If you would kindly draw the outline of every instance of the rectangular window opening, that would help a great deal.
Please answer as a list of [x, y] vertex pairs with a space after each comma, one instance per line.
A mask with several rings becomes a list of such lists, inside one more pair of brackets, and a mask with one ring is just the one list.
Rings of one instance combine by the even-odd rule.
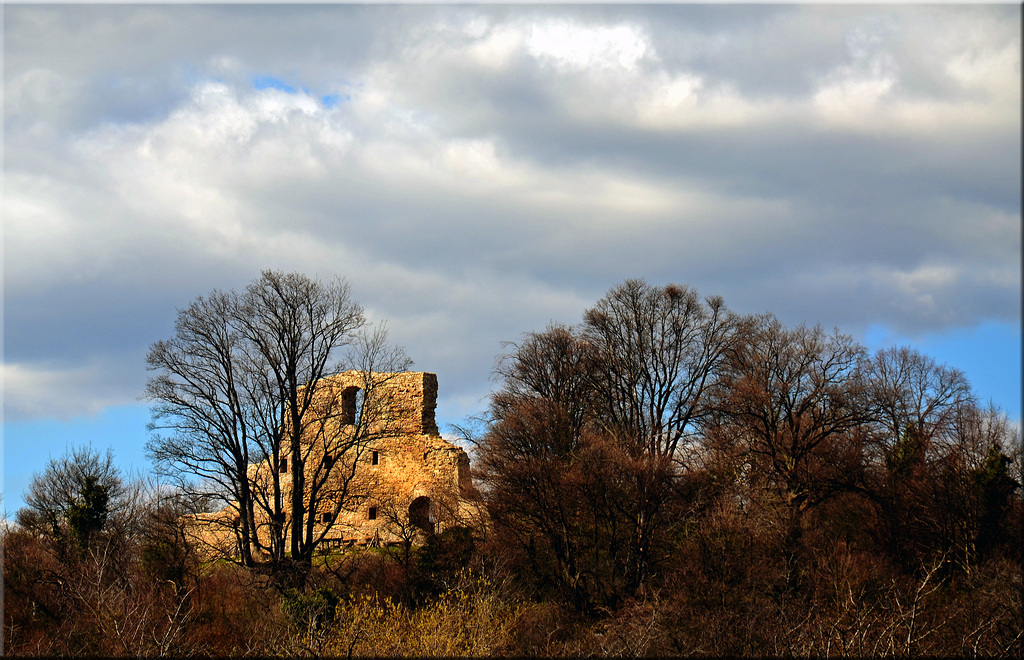
[[373, 465], [379, 465], [379, 453], [378, 451], [374, 451], [372, 452], [371, 463]]
[[288, 469], [288, 459], [283, 457], [280, 461], [280, 467], [279, 472], [283, 474], [283, 473], [287, 473]]
[[370, 520], [376, 520], [377, 518], [377, 507], [369, 507], [368, 518]]
[[321, 523], [329, 523], [333, 522], [333, 514], [329, 512], [324, 512], [326, 513], [321, 513], [320, 520]]

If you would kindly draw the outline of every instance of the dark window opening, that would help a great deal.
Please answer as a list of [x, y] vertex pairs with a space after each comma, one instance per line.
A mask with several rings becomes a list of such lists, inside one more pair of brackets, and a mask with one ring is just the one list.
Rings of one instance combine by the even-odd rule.
[[359, 418], [363, 401], [363, 392], [360, 388], [352, 386], [342, 392], [341, 405], [339, 420], [342, 425], [355, 424]]
[[377, 507], [370, 507], [369, 510], [368, 515], [368, 519], [371, 520], [376, 520], [377, 518]]
[[411, 524], [428, 533], [433, 533], [435, 525], [433, 506], [429, 497], [422, 496], [417, 498], [409, 505], [409, 520]]
[[283, 473], [287, 473], [288, 469], [288, 459], [283, 457], [280, 461], [280, 467], [279, 472], [283, 474]]
[[330, 454], [326, 454], [323, 459], [323, 463], [325, 470], [330, 470], [334, 464], [335, 458]]
[[379, 463], [379, 453], [378, 451], [374, 451], [372, 452], [371, 463], [373, 465], [378, 465]]
[[333, 522], [334, 517], [332, 512], [326, 512], [320, 514], [320, 522], [325, 524]]

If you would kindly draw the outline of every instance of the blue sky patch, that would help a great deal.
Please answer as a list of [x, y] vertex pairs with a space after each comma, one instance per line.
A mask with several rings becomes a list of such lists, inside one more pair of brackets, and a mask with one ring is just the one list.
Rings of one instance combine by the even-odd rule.
[[271, 76], [258, 76], [253, 78], [253, 85], [256, 90], [271, 89], [276, 89], [291, 94], [297, 94], [299, 89], [286, 83], [282, 80]]
[[971, 327], [943, 330], [915, 337], [908, 337], [895, 332], [883, 324], [873, 324], [865, 334], [864, 343], [870, 351], [889, 347], [910, 346], [934, 359], [938, 363], [964, 371], [983, 406], [991, 400], [1013, 420], [1021, 420], [1021, 373], [1016, 369], [993, 370], [989, 365], [1002, 363], [1020, 366], [1022, 357], [1021, 328], [1017, 323], [989, 320]]
[[330, 94], [322, 97], [321, 101], [325, 108], [331, 109], [336, 107], [342, 103], [350, 101], [351, 95]]

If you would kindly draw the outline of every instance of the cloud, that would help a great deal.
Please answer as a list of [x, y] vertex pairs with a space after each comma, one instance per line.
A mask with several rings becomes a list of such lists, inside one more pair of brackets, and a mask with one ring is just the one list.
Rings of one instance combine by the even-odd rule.
[[[138, 394], [124, 384], [134, 379], [129, 378], [119, 382], [111, 377], [111, 364], [97, 361], [65, 368], [43, 364], [4, 364], [2, 374], [4, 386], [4, 408], [6, 420], [15, 422], [27, 419], [46, 417], [66, 421], [78, 416], [96, 414], [111, 406], [123, 405], [136, 399]], [[117, 369], [117, 374], [123, 378], [126, 374], [124, 369]]]
[[774, 310], [788, 322], [818, 322], [851, 330], [881, 324], [901, 332], [925, 333], [1020, 317], [1019, 7], [757, 7], [405, 7], [78, 7], [17, 6], [7, 9], [6, 160], [6, 285], [8, 402], [21, 415], [43, 415], [45, 399], [61, 401], [59, 415], [136, 398], [145, 383], [144, 348], [171, 333], [175, 309], [213, 288], [241, 288], [265, 267], [347, 277], [375, 319], [385, 319], [421, 369], [440, 372], [444, 410], [459, 416], [485, 395], [500, 343], [555, 321], [572, 323], [609, 288], [629, 276], [687, 283], [743, 312]]
[[525, 46], [528, 53], [539, 60], [552, 62], [556, 67], [565, 69], [620, 68], [630, 71], [635, 70], [638, 63], [648, 50], [645, 35], [635, 27], [625, 24], [593, 27], [566, 20], [549, 20], [533, 24], [525, 41]]

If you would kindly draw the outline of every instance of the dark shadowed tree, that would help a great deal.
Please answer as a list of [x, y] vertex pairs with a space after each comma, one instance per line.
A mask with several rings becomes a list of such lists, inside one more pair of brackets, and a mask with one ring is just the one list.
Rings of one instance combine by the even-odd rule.
[[968, 575], [979, 564], [1002, 551], [1011, 558], [1014, 553], [1019, 553], [1022, 540], [1019, 528], [1010, 517], [1016, 503], [1020, 484], [1012, 475], [1012, 465], [1021, 459], [1020, 433], [996, 406], [982, 408], [969, 401], [957, 406], [950, 431], [934, 449], [927, 461], [929, 491], [923, 519], [929, 523], [923, 549], [941, 553], [955, 562]]
[[[963, 427], [965, 411], [975, 410], [969, 383], [961, 371], [936, 363], [934, 359], [908, 347], [881, 349], [872, 356], [867, 368], [868, 387], [876, 415], [867, 435], [867, 493], [878, 509], [880, 524], [877, 532], [890, 557], [906, 570], [913, 570], [937, 546], [941, 514], [934, 506], [939, 466], [937, 461], [956, 445], [957, 427]], [[958, 459], [950, 456], [947, 466]]]
[[85, 478], [85, 482], [79, 494], [75, 497], [68, 509], [67, 518], [72, 540], [84, 551], [88, 546], [93, 535], [102, 530], [106, 523], [109, 511], [108, 506], [109, 500], [108, 487], [99, 484], [98, 477], [90, 475]]
[[674, 507], [680, 481], [687, 477], [688, 454], [706, 410], [706, 394], [731, 340], [734, 318], [717, 297], [702, 301], [690, 288], [673, 285], [657, 288], [637, 279], [614, 288], [586, 314], [580, 330], [555, 325], [542, 333], [531, 333], [498, 364], [503, 387], [492, 397], [490, 429], [481, 442], [480, 456], [492, 514], [504, 533], [516, 539], [540, 581], [556, 587], [580, 609], [613, 604], [636, 591], [650, 575], [651, 567], [662, 557], [663, 537], [673, 517], [665, 514]]
[[873, 417], [863, 374], [864, 349], [851, 338], [836, 331], [829, 336], [820, 327], [787, 329], [771, 314], [746, 319], [717, 390], [719, 419], [723, 426], [713, 435], [730, 446], [736, 457], [748, 466], [748, 481], [775, 493], [786, 512], [786, 551], [791, 564], [791, 578], [796, 578], [796, 560], [806, 512], [842, 492], [856, 487], [862, 471], [862, 426]]
[[702, 420], [712, 411], [708, 394], [734, 338], [736, 318], [716, 295], [702, 300], [693, 288], [672, 284], [660, 288], [639, 280], [629, 280], [614, 288], [585, 313], [582, 335], [593, 351], [590, 384], [596, 400], [595, 420], [617, 449], [630, 457], [632, 489], [629, 514], [632, 528], [624, 570], [628, 589], [635, 589], [645, 581], [654, 557], [655, 535], [665, 527], [662, 516], [680, 479], [686, 477]]
[[641, 280], [629, 280], [614, 288], [584, 315], [583, 336], [592, 347], [594, 367], [590, 383], [599, 400], [599, 418], [602, 425], [624, 448], [634, 455], [675, 460], [680, 458], [680, 448], [696, 435], [698, 424], [708, 412], [706, 392], [732, 339], [735, 320], [719, 296], [701, 300], [694, 289], [674, 284], [663, 287], [654, 287]]
[[552, 326], [542, 333], [531, 333], [501, 360], [496, 372], [503, 377], [503, 388], [491, 397], [492, 424], [478, 445], [479, 470], [487, 488], [488, 508], [501, 536], [521, 548], [540, 589], [551, 588], [583, 610], [603, 598], [602, 588], [610, 569], [591, 564], [586, 545], [596, 520], [586, 512], [577, 483], [585, 441], [583, 431], [592, 412], [593, 398], [589, 384], [590, 350], [570, 327]]

